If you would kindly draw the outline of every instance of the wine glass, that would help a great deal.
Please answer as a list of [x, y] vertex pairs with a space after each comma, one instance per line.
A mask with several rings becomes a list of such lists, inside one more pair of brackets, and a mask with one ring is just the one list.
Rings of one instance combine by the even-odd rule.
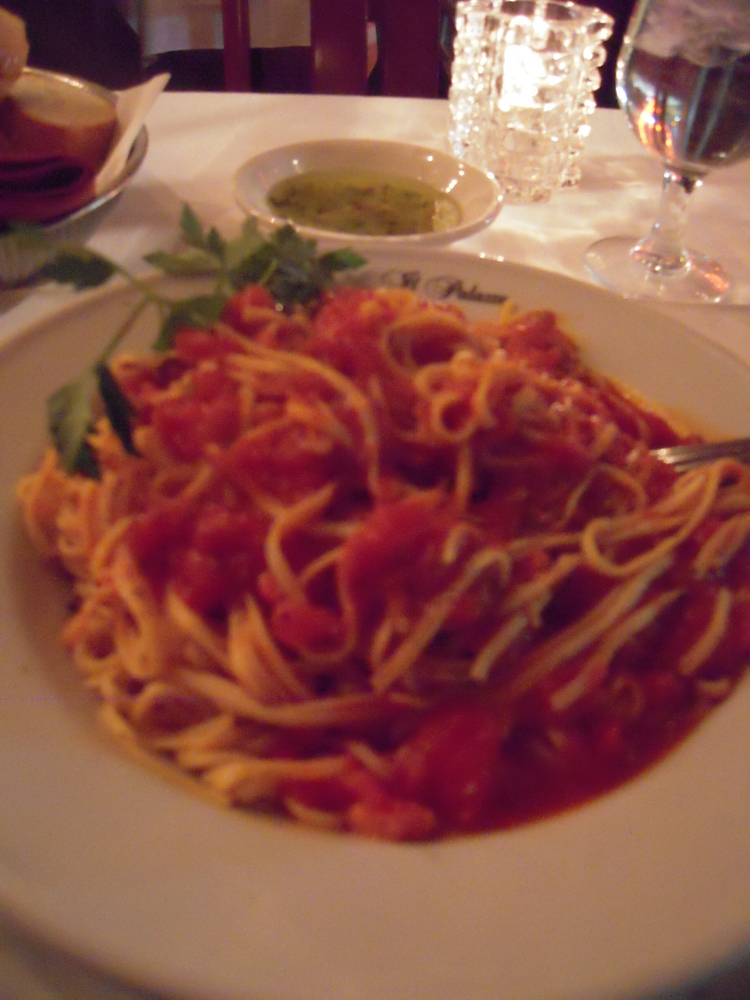
[[629, 22], [617, 64], [617, 96], [641, 142], [665, 162], [661, 199], [655, 223], [644, 239], [622, 236], [599, 240], [584, 254], [587, 267], [600, 282], [628, 296], [645, 296], [672, 302], [718, 302], [728, 294], [731, 280], [719, 262], [685, 248], [683, 240], [689, 196], [711, 168], [728, 165], [750, 156], [750, 2], [746, 0], [639, 0]]

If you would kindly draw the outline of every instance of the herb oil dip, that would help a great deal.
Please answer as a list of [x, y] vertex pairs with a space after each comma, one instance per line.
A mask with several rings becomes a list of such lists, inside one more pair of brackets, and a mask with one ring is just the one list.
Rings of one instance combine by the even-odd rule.
[[450, 229], [461, 221], [461, 212], [456, 200], [426, 183], [407, 177], [382, 173], [358, 171], [321, 171], [304, 172], [284, 178], [272, 187], [267, 197], [270, 204], [277, 213], [299, 224], [346, 233], [378, 236], [419, 234]]

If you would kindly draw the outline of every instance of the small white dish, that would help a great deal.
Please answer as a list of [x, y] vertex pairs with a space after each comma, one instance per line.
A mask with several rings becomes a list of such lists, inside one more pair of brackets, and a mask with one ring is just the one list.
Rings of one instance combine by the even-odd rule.
[[357, 245], [361, 247], [405, 248], [412, 246], [448, 244], [478, 232], [494, 220], [502, 207], [502, 194], [496, 182], [483, 171], [439, 150], [398, 142], [361, 139], [344, 139], [301, 142], [269, 150], [248, 160], [235, 174], [235, 194], [241, 208], [267, 227], [278, 227], [292, 220], [277, 213], [268, 201], [268, 193], [276, 183], [288, 177], [313, 171], [334, 172], [362, 172], [391, 175], [395, 178], [406, 178], [427, 184], [457, 202], [461, 218], [455, 225], [434, 231], [404, 235], [368, 235], [348, 233], [293, 223], [300, 234], [316, 240]]

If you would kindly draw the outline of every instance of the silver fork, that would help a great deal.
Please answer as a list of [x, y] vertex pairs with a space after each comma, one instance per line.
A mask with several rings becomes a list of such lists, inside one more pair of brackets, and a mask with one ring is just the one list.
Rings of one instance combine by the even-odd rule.
[[678, 472], [682, 472], [721, 458], [735, 458], [741, 462], [750, 463], [750, 438], [740, 438], [726, 441], [696, 444], [688, 444], [662, 448], [652, 450], [652, 454], [671, 466]]

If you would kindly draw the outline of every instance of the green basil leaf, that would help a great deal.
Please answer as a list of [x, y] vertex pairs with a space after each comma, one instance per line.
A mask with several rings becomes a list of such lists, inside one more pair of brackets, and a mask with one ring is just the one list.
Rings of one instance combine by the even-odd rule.
[[277, 265], [277, 256], [271, 244], [264, 241], [258, 248], [236, 264], [231, 273], [232, 284], [234, 288], [240, 289], [249, 284], [257, 284], [262, 283], [267, 284], [268, 278]]
[[212, 227], [209, 231], [206, 238], [205, 245], [206, 250], [220, 261], [224, 261], [226, 253], [226, 248], [227, 244], [216, 228]]
[[97, 385], [97, 381], [94, 368], [89, 368], [76, 380], [64, 385], [47, 399], [47, 423], [54, 445], [67, 472], [82, 471], [78, 469], [81, 453], [92, 426], [92, 403]]
[[84, 439], [81, 443], [76, 456], [73, 469], [76, 472], [88, 478], [95, 479], [100, 479], [101, 472], [96, 455], [88, 440]]
[[154, 267], [169, 275], [180, 276], [215, 274], [219, 273], [221, 269], [221, 261], [214, 256], [201, 249], [192, 247], [188, 250], [173, 254], [165, 251], [156, 251], [145, 256], [144, 260]]
[[98, 387], [111, 425], [127, 452], [132, 455], [138, 454], [133, 443], [132, 434], [131, 420], [135, 413], [132, 406], [109, 369], [104, 363], [98, 363], [95, 370], [98, 382]]
[[188, 204], [184, 204], [183, 207], [180, 220], [180, 226], [183, 236], [188, 243], [199, 248], [204, 248], [203, 226], [194, 211]]
[[62, 284], [72, 284], [76, 290], [80, 290], [97, 287], [109, 280], [118, 269], [117, 265], [100, 255], [83, 247], [70, 247], [62, 250], [39, 271], [43, 278]]
[[152, 347], [157, 351], [167, 350], [171, 347], [174, 334], [179, 329], [186, 326], [209, 326], [218, 320], [227, 301], [227, 295], [218, 291], [208, 295], [199, 296], [174, 303], [161, 328], [158, 336]]
[[225, 257], [225, 265], [236, 286], [235, 271], [241, 270], [243, 262], [252, 258], [266, 242], [258, 227], [256, 219], [248, 218], [243, 224], [241, 232], [237, 237], [227, 243]]
[[349, 248], [343, 248], [338, 250], [332, 251], [324, 254], [319, 258], [319, 262], [326, 272], [330, 274], [347, 270], [360, 268], [366, 264], [366, 260], [354, 251]]

